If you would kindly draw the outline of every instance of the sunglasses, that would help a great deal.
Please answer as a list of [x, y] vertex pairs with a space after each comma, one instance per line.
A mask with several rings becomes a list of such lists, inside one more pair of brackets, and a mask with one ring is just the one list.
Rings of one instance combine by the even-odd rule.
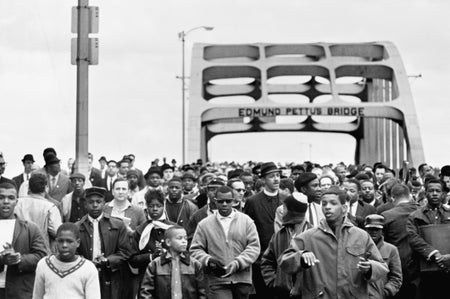
[[238, 192], [244, 192], [247, 190], [243, 189], [234, 189]]
[[233, 202], [233, 200], [231, 199], [223, 199], [221, 200], [216, 200], [217, 203], [221, 204], [225, 203], [229, 204]]

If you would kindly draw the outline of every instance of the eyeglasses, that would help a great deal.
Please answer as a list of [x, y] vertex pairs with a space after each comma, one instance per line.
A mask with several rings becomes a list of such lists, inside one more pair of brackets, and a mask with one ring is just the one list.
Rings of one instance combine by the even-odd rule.
[[221, 200], [216, 200], [217, 203], [221, 204], [225, 203], [229, 204], [233, 202], [233, 200], [231, 199], [223, 199]]
[[238, 192], [244, 192], [247, 190], [243, 189], [234, 189]]

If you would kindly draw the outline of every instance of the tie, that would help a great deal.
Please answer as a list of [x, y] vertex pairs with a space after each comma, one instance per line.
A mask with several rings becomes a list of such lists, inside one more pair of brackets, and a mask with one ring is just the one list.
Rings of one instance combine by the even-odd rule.
[[51, 189], [54, 190], [56, 185], [56, 178], [54, 177], [52, 177], [51, 182]]
[[99, 228], [99, 223], [98, 219], [93, 219], [93, 253], [92, 251], [93, 255], [92, 256], [93, 260], [100, 255], [101, 255], [101, 244]]
[[26, 176], [28, 182], [29, 179], [29, 174], [28, 172]]
[[112, 189], [113, 181], [111, 177], [110, 176], [109, 190], [110, 192]]

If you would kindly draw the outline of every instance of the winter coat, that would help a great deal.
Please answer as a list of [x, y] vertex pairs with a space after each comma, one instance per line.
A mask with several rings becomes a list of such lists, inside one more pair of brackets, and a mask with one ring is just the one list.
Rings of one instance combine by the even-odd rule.
[[[140, 291], [140, 298], [145, 299], [162, 299], [171, 298], [172, 259], [168, 253], [157, 258], [150, 263], [143, 278]], [[205, 294], [204, 277], [200, 262], [192, 258], [187, 254], [182, 254], [180, 257], [180, 271], [182, 291], [182, 299], [205, 299]]]
[[401, 263], [398, 250], [394, 245], [387, 243], [382, 239], [377, 243], [377, 247], [385, 263], [388, 265], [389, 271], [388, 275], [383, 279], [371, 282], [369, 288], [369, 297], [375, 299], [379, 299], [390, 298], [397, 294], [400, 289], [402, 285], [402, 276]]
[[[107, 269], [103, 269], [104, 275], [100, 277], [101, 285], [102, 298], [115, 299], [119, 299], [122, 289], [124, 285], [120, 278], [121, 276], [120, 271], [123, 267], [128, 266], [126, 262], [130, 256], [131, 250], [127, 229], [122, 220], [104, 214], [99, 223], [99, 228], [101, 239], [101, 251], [109, 262]], [[93, 230], [93, 226], [86, 214], [80, 221], [76, 223], [80, 229], [80, 245], [78, 249], [78, 253], [87, 259], [92, 260], [92, 254], [93, 246], [92, 242]], [[109, 286], [101, 281], [110, 281]], [[111, 294], [111, 298], [106, 294]], [[110, 276], [106, 279], [105, 275]]]
[[[286, 290], [289, 293], [293, 286], [292, 276], [282, 271], [278, 263], [278, 259], [285, 250], [289, 248], [291, 242], [294, 237], [291, 233], [290, 229], [294, 229], [294, 225], [287, 226], [284, 226], [277, 232], [273, 236], [267, 248], [262, 257], [261, 264], [261, 272], [265, 282], [268, 287]], [[304, 221], [297, 230], [297, 233], [301, 233], [313, 226]]]
[[[331, 298], [356, 298], [360, 299], [369, 298], [368, 289], [368, 283], [385, 277], [389, 271], [374, 243], [367, 232], [356, 227], [346, 219], [336, 237], [324, 219], [318, 227], [310, 229], [295, 237], [290, 248], [283, 253], [280, 264], [282, 270], [290, 274], [298, 274], [292, 294], [301, 294], [303, 299], [316, 298], [326, 299]], [[366, 256], [370, 255], [371, 272], [365, 275], [358, 270], [357, 265], [361, 258]], [[303, 263], [302, 255], [306, 252], [312, 252], [320, 262], [311, 267]]]
[[[6, 299], [32, 299], [35, 276], [35, 271], [38, 261], [48, 254], [48, 249], [41, 231], [39, 229], [36, 224], [16, 218], [13, 236], [12, 244], [11, 244], [15, 252], [19, 252], [21, 255], [21, 261], [16, 265], [7, 266], [6, 278], [5, 279]], [[5, 270], [5, 266], [0, 260], [0, 272]]]

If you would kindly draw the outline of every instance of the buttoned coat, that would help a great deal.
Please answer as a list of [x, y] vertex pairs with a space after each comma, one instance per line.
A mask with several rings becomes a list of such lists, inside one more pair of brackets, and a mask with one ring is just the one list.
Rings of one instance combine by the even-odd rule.
[[[122, 220], [103, 214], [103, 216], [99, 222], [99, 228], [101, 239], [101, 251], [108, 260], [111, 273], [111, 278], [110, 293], [112, 294], [111, 299], [120, 299], [121, 287], [125, 285], [120, 280], [120, 271], [122, 267], [127, 266], [126, 262], [131, 254], [131, 248], [129, 238], [126, 227]], [[78, 249], [79, 254], [87, 259], [92, 260], [93, 248], [92, 239], [93, 241], [93, 226], [86, 214], [77, 224], [80, 229], [80, 245]], [[105, 290], [105, 286], [101, 284], [102, 294], [102, 298], [104, 298]]]
[[278, 199], [274, 209], [267, 197], [263, 191], [261, 191], [247, 199], [243, 212], [249, 216], [254, 222], [256, 226], [258, 232], [258, 236], [260, 241], [261, 252], [260, 254], [264, 253], [274, 232], [274, 227], [276, 208], [281, 205], [284, 200], [287, 196], [279, 192], [277, 197]]
[[407, 223], [407, 230], [409, 238], [409, 243], [413, 251], [415, 252], [424, 259], [427, 260], [429, 256], [432, 251], [436, 250], [433, 246], [425, 241], [421, 236], [419, 231], [421, 226], [432, 224], [450, 224], [450, 210], [447, 208], [441, 205], [437, 208], [437, 218], [434, 217], [432, 211], [431, 207], [427, 204], [427, 205], [415, 211], [410, 214]]

